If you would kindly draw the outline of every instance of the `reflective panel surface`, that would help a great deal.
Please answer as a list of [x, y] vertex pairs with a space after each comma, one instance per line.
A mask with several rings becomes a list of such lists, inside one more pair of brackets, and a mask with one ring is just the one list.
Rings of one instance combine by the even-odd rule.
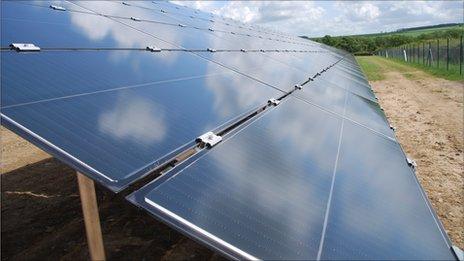
[[341, 259], [370, 260], [374, 259], [387, 260], [450, 260], [454, 259], [444, 236], [429, 206], [414, 174], [407, 164], [404, 156], [398, 144], [378, 135], [372, 134], [366, 129], [345, 121], [344, 131], [342, 139], [331, 204], [321, 259]]
[[280, 96], [281, 92], [187, 53], [162, 53], [106, 51], [91, 52], [54, 52], [24, 53], [8, 52], [3, 54], [2, 65], [2, 114], [30, 132], [39, 136], [56, 148], [63, 150], [67, 156], [87, 168], [93, 176], [115, 190], [119, 190], [157, 164], [160, 158], [199, 136], [264, 103], [270, 98]]
[[[252, 256], [262, 259], [315, 259], [317, 255], [327, 201], [334, 165], [336, 159], [341, 120], [303, 102], [294, 98], [290, 98], [229, 139], [219, 144], [190, 166], [169, 178], [166, 182], [138, 192], [140, 203], [156, 215], [167, 215], [160, 210], [165, 209], [177, 218], [211, 234], [210, 243], [225, 251], [244, 258]], [[218, 238], [245, 253], [238, 252], [213, 238]]]

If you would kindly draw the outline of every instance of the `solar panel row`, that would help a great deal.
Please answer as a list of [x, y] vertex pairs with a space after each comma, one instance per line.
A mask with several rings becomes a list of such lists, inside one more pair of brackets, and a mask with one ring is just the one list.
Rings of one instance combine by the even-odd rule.
[[[195, 144], [195, 138], [209, 131], [217, 133], [243, 122], [230, 132], [223, 132], [222, 142], [211, 149], [202, 149], [182, 163], [128, 197], [130, 201], [194, 238], [231, 257], [273, 259], [453, 259], [449, 241], [415, 177], [367, 81], [352, 56], [338, 50], [268, 29], [248, 25], [164, 2], [49, 2], [29, 3], [2, 1], [2, 48], [18, 42], [33, 43], [43, 49], [39, 52], [29, 53], [2, 51], [2, 87], [1, 108], [2, 124], [114, 191], [120, 191]], [[268, 99], [283, 97], [277, 106], [266, 105]], [[149, 46], [165, 50], [154, 52], [143, 51]], [[240, 50], [279, 50], [272, 52], [245, 52]], [[252, 118], [248, 116], [260, 108], [266, 109]], [[211, 52], [211, 50], [236, 50], [232, 52]], [[295, 86], [305, 84], [300, 91]], [[187, 50], [180, 52], [167, 49]]]

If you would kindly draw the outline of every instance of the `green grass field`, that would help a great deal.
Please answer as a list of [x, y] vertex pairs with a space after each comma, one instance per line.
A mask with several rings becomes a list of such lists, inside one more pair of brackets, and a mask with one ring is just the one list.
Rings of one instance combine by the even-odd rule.
[[362, 69], [365, 74], [370, 81], [376, 81], [385, 79], [385, 72], [394, 70], [399, 71], [406, 77], [412, 79], [418, 77], [417, 74], [414, 74], [414, 71], [419, 70], [423, 71], [430, 75], [441, 78], [453, 81], [460, 81], [464, 82], [464, 75], [459, 75], [459, 65], [454, 65], [448, 70], [443, 68], [439, 68], [423, 66], [422, 64], [408, 63], [399, 60], [387, 59], [382, 57], [374, 56], [358, 56], [356, 58]]

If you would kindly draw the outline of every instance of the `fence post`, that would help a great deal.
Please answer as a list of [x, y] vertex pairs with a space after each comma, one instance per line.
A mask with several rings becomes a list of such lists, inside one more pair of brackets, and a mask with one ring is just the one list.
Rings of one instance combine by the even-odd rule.
[[463, 54], [463, 37], [461, 34], [460, 41], [460, 57], [459, 61], [460, 67], [460, 75], [462, 75], [462, 70]]
[[423, 65], [425, 65], [425, 42], [423, 42], [422, 45], [422, 55]]
[[420, 64], [420, 45], [418, 42], [417, 47], [417, 63]]
[[437, 39], [437, 60], [436, 58], [437, 64], [437, 68], [439, 68], [439, 58], [440, 60], [439, 51], [439, 39]]
[[428, 64], [430, 68], [432, 65], [432, 55], [431, 42], [429, 42], [429, 46], [428, 57]]
[[447, 60], [446, 69], [449, 70], [449, 38], [447, 38]]

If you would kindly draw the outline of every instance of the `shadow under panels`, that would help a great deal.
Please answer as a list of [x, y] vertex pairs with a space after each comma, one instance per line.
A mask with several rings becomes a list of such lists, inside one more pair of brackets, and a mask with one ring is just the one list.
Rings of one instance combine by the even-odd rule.
[[159, 159], [182, 146], [195, 140], [198, 136], [266, 103], [269, 98], [280, 97], [283, 93], [188, 53], [162, 53], [112, 51], [100, 52], [83, 52], [76, 52], [2, 53], [2, 124], [20, 133], [50, 153], [115, 191], [120, 190], [158, 164]]
[[129, 200], [174, 227], [230, 257], [242, 259], [262, 259], [305, 260], [318, 258], [329, 259], [447, 259], [453, 258], [442, 232], [430, 210], [420, 188], [397, 143], [369, 131], [299, 100], [291, 97], [243, 129], [226, 138], [216, 146], [190, 162], [180, 165], [153, 182], [129, 196]]

